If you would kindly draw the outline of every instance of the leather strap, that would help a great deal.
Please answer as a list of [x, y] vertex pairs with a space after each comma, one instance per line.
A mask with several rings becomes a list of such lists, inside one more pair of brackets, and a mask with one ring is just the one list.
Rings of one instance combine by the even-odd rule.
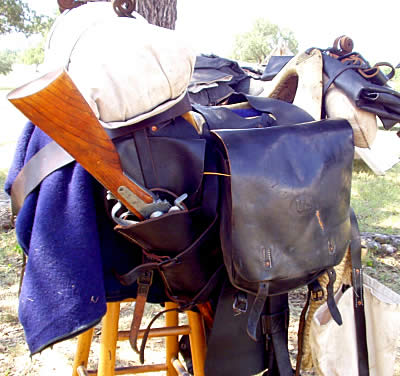
[[125, 286], [129, 286], [136, 282], [140, 276], [141, 275], [147, 271], [149, 271], [157, 269], [160, 265], [160, 263], [154, 262], [152, 263], [144, 263], [136, 267], [125, 274], [121, 275], [115, 273], [115, 277], [118, 279], [121, 284]]
[[268, 282], [261, 282], [255, 299], [252, 306], [248, 317], [247, 332], [250, 337], [255, 341], [257, 341], [257, 327], [267, 299], [269, 291], [269, 286]]
[[274, 359], [271, 369], [268, 374], [272, 376], [278, 374], [281, 376], [293, 376], [294, 371], [293, 371], [288, 350], [288, 335], [289, 317], [288, 294], [280, 294], [282, 295], [271, 296], [268, 298], [267, 305], [267, 315], [262, 316], [263, 331], [267, 338], [272, 344], [271, 348], [268, 348], [269, 353], [273, 353]]
[[186, 94], [182, 100], [169, 109], [159, 114], [149, 118], [137, 123], [119, 128], [105, 129], [110, 138], [114, 139], [128, 135], [130, 135], [140, 129], [147, 128], [147, 127], [166, 122], [184, 114], [187, 112], [191, 111], [192, 108], [188, 94]]
[[328, 308], [334, 321], [339, 325], [342, 325], [342, 318], [335, 301], [334, 298], [334, 283], [336, 280], [336, 273], [334, 269], [335, 268], [329, 268], [327, 271], [329, 281], [326, 288], [327, 288], [327, 302]]
[[143, 335], [140, 351], [140, 360], [141, 364], [144, 364], [144, 352], [148, 337], [150, 333], [151, 328], [154, 323], [161, 315], [166, 313], [168, 312], [177, 311], [178, 313], [182, 312], [187, 308], [185, 307], [176, 307], [178, 308], [173, 308], [161, 311], [156, 314], [152, 319], [148, 325]]
[[24, 166], [15, 179], [11, 188], [11, 194], [12, 212], [14, 217], [18, 214], [26, 198], [42, 181], [45, 178], [53, 172], [62, 167], [74, 161], [74, 158], [69, 154], [60, 146], [56, 142], [52, 141], [45, 146], [32, 157]]
[[[140, 360], [141, 364], [144, 364], [144, 352], [148, 337], [151, 327], [158, 317], [162, 314], [167, 312], [174, 311], [182, 312], [185, 310], [189, 310], [194, 308], [197, 301], [204, 301], [204, 298], [210, 294], [212, 290], [214, 290], [219, 280], [220, 274], [224, 269], [222, 264], [202, 289], [190, 302], [186, 304], [182, 304], [177, 308], [170, 309], [159, 312], [150, 322], [147, 327], [144, 333], [141, 344], [140, 351], [137, 350], [136, 341], [137, 337], [137, 333], [132, 333], [132, 342], [130, 333], [130, 340], [132, 348], [140, 355]], [[138, 302], [136, 299], [135, 311], [134, 314], [134, 320], [136, 316], [136, 309]], [[139, 325], [135, 324], [135, 327], [140, 328], [140, 322]], [[136, 350], [132, 345], [133, 340], [136, 348]], [[138, 298], [139, 296], [140, 286], [139, 284], [138, 293]], [[140, 318], [141, 319], [143, 315], [142, 311]], [[132, 323], [131, 331], [134, 324]], [[137, 317], [136, 320], [140, 320]], [[150, 272], [153, 273], [153, 271]]]
[[150, 287], [152, 283], [153, 275], [153, 271], [149, 270], [142, 273], [137, 280], [138, 286], [134, 312], [133, 316], [130, 330], [129, 335], [129, 341], [133, 350], [139, 354], [140, 352], [137, 346], [137, 341], [142, 319], [144, 312], [146, 302]]
[[152, 153], [149, 142], [148, 134], [146, 129], [141, 129], [133, 133], [133, 137], [135, 141], [136, 150], [138, 154], [143, 177], [144, 181], [146, 187], [158, 187], [159, 184], [154, 164]]
[[352, 239], [350, 247], [351, 251], [352, 273], [353, 293], [355, 320], [357, 343], [358, 362], [359, 372], [359, 376], [369, 376], [369, 371], [368, 348], [367, 342], [366, 327], [364, 306], [363, 287], [362, 269], [361, 260], [361, 243], [358, 225], [354, 211], [352, 209], [350, 216], [352, 227]]
[[355, 70], [361, 67], [357, 66], [349, 65], [343, 65], [343, 67], [339, 70], [331, 77], [330, 76], [329, 80], [324, 84], [323, 91], [324, 96], [331, 85], [332, 85], [339, 75], [341, 75], [344, 71], [351, 70]]

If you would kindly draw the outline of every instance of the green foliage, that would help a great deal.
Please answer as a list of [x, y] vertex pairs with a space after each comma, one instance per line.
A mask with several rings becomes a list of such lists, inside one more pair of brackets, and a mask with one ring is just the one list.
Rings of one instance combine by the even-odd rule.
[[[395, 74], [393, 78], [389, 81], [390, 86], [395, 90], [398, 91], [400, 91], [400, 69], [398, 68], [396, 69], [395, 70]], [[391, 71], [391, 69], [390, 68], [385, 66], [381, 66], [380, 69], [384, 74], [388, 75]]]
[[42, 63], [43, 63], [44, 57], [44, 48], [45, 38], [43, 38], [41, 42], [37, 45], [34, 47], [24, 50], [19, 56], [19, 61], [24, 64], [29, 65], [38, 65]]
[[0, 51], [0, 74], [6, 75], [7, 74], [12, 71], [12, 64], [16, 61], [17, 55], [16, 51], [13, 51], [8, 49], [6, 50]]
[[13, 32], [21, 32], [28, 36], [35, 33], [42, 33], [49, 29], [49, 27], [53, 20], [52, 18], [43, 15], [39, 15], [33, 10], [22, 0], [1, 0], [0, 5], [0, 34], [7, 34]]
[[395, 75], [390, 82], [392, 86], [395, 90], [400, 92], [400, 68], [398, 69], [396, 69], [396, 71]]
[[292, 31], [288, 30], [282, 29], [277, 25], [269, 22], [268, 20], [260, 18], [256, 20], [251, 31], [237, 35], [235, 40], [234, 47], [233, 58], [238, 60], [261, 63], [277, 45], [280, 40], [282, 39], [287, 42], [289, 48], [293, 53], [297, 53], [298, 43]]
[[355, 211], [359, 220], [361, 231], [374, 232], [378, 232], [388, 234], [400, 234], [400, 162], [384, 174], [384, 176], [376, 176], [362, 161], [355, 161], [353, 175], [351, 204]]

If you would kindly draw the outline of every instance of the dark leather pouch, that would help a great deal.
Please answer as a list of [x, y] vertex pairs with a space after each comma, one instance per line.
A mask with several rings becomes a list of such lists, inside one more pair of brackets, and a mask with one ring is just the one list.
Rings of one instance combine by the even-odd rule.
[[157, 218], [146, 220], [130, 226], [116, 226], [115, 230], [143, 249], [147, 261], [120, 278], [125, 284], [134, 283], [143, 270], [158, 270], [164, 283], [167, 296], [173, 301], [186, 303], [194, 301], [198, 303], [207, 300], [218, 280], [218, 275], [222, 262], [218, 232], [218, 215], [211, 220], [204, 215], [201, 208], [167, 214]]
[[224, 156], [225, 173], [231, 176], [224, 180], [221, 215], [221, 242], [224, 260], [231, 283], [236, 287], [255, 295], [263, 294], [264, 303], [266, 296], [280, 294], [309, 283], [327, 269], [336, 265], [342, 260], [351, 240], [351, 228], [349, 210], [352, 167], [354, 150], [351, 126], [344, 120], [326, 120], [303, 124], [256, 129], [236, 130], [212, 130], [218, 140]]
[[[164, 214], [155, 218], [151, 218], [127, 225], [116, 225], [115, 230], [141, 249], [143, 254], [143, 262], [133, 267], [131, 271], [119, 277], [122, 284], [129, 285], [135, 283], [141, 274], [149, 270], [157, 270], [163, 281], [167, 295], [173, 300], [187, 303], [199, 299], [206, 299], [206, 293], [198, 295], [206, 286], [211, 286], [213, 282], [212, 277], [216, 271], [222, 264], [222, 257], [214, 257], [215, 253], [220, 252], [219, 239], [217, 235], [218, 178], [214, 176], [206, 176], [202, 174], [209, 169], [214, 172], [213, 159], [206, 156], [206, 140], [200, 136], [192, 125], [180, 117], [153, 126], [139, 127], [129, 127], [112, 131], [113, 139], [119, 153], [125, 173], [139, 183], [150, 189], [160, 197], [173, 203], [176, 198], [185, 193], [189, 196], [182, 202], [186, 209]], [[132, 247], [132, 251], [137, 251], [137, 247]]]
[[127, 226], [116, 226], [115, 230], [134, 243], [135, 243], [148, 252], [155, 250], [160, 256], [164, 255], [169, 256], [181, 252], [189, 246], [194, 241], [199, 230], [193, 222], [193, 217], [201, 209], [197, 208], [189, 211], [188, 210], [169, 213], [156, 218], [146, 220]]
[[234, 285], [255, 293], [261, 280], [271, 282], [270, 294], [283, 293], [298, 285], [298, 280], [304, 280], [321, 270], [339, 264], [351, 238], [349, 211], [352, 165], [354, 151], [351, 126], [344, 120], [325, 120], [304, 124], [257, 129], [213, 131], [224, 149], [227, 167], [226, 173], [232, 176], [225, 183], [221, 223], [221, 239], [226, 265]]
[[160, 265], [159, 270], [165, 284], [167, 293], [172, 301], [195, 301], [199, 303], [206, 301], [214, 289], [218, 281], [219, 273], [222, 269], [223, 263], [219, 243], [219, 237], [218, 216], [210, 223], [191, 245], [171, 259], [169, 262], [165, 262]]
[[140, 127], [130, 126], [119, 129], [108, 130], [111, 136], [119, 154], [124, 173], [138, 183], [149, 189], [161, 189], [169, 191], [178, 196], [187, 193], [190, 201], [189, 208], [194, 207], [197, 199], [196, 193], [201, 189], [204, 168], [206, 141], [202, 139], [193, 126], [180, 117], [163, 123], [152, 126]]

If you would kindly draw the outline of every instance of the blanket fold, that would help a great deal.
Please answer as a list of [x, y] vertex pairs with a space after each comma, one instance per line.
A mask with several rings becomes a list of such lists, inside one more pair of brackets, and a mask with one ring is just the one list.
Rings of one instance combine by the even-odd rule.
[[[19, 319], [24, 328], [27, 343], [32, 355], [57, 342], [74, 336], [98, 323], [106, 311], [106, 301], [113, 301], [136, 296], [136, 284], [129, 287], [122, 286], [114, 276], [115, 272], [123, 274], [142, 261], [140, 249], [136, 249], [113, 231], [113, 224], [105, 212], [103, 202], [104, 193], [102, 188], [78, 163], [74, 162], [50, 174], [26, 199], [16, 220], [16, 231], [17, 239], [28, 259], [19, 300]], [[29, 122], [20, 136], [13, 162], [5, 184], [5, 191], [10, 194], [12, 184], [19, 172], [34, 154], [52, 140], [48, 136]], [[154, 288], [150, 297], [149, 302], [161, 302], [165, 301], [162, 289]]]

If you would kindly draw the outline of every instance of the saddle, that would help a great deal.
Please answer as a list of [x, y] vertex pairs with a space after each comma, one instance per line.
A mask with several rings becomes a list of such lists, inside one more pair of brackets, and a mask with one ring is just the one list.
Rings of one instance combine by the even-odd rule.
[[[115, 148], [123, 175], [160, 202], [163, 209], [134, 213], [116, 195], [125, 192], [103, 189], [104, 212], [111, 220], [116, 234], [130, 243], [129, 251], [142, 261], [123, 274], [114, 270], [114, 278], [124, 286], [136, 285], [136, 302], [130, 337], [131, 345], [144, 362], [144, 341], [139, 352], [136, 341], [144, 306], [155, 281], [160, 281], [166, 298], [178, 303], [181, 309], [194, 309], [212, 317], [208, 326], [210, 348], [224, 350], [219, 344], [223, 341], [241, 341], [242, 363], [240, 376], [268, 369], [267, 375], [293, 375], [287, 345], [289, 312], [287, 298], [288, 292], [301, 286], [309, 286], [310, 295], [320, 297], [322, 290], [317, 278], [328, 272], [327, 300], [330, 313], [340, 326], [341, 318], [333, 297], [334, 268], [349, 250], [352, 256], [354, 296], [359, 338], [359, 375], [369, 374], [363, 315], [362, 277], [359, 235], [354, 214], [349, 206], [354, 145], [352, 128], [346, 120], [316, 120], [303, 109], [280, 99], [230, 93], [224, 99], [227, 106], [212, 107], [189, 102], [185, 84], [178, 79], [182, 74], [186, 80], [191, 74], [193, 58], [184, 45], [179, 51], [184, 58], [185, 73], [170, 69], [178, 87], [166, 96], [155, 96], [157, 100], [138, 108], [126, 108], [120, 111], [126, 113], [125, 119], [108, 118], [110, 108], [102, 108], [102, 102], [89, 87], [86, 95], [93, 111], [103, 126], [109, 151]], [[233, 374], [232, 365], [214, 366], [222, 354], [216, 350], [209, 354], [206, 366], [208, 376]], [[84, 31], [70, 58], [71, 71], [74, 64], [73, 54], [90, 40]], [[227, 331], [221, 334], [221, 325], [232, 326], [239, 322], [241, 327], [232, 338]], [[86, 82], [84, 72], [75, 72], [81, 87]], [[175, 55], [168, 55], [167, 64], [172, 69]], [[82, 118], [91, 112], [83, 105]], [[102, 19], [98, 22], [114, 23], [114, 19]], [[321, 55], [315, 52], [314, 59], [320, 60]], [[126, 90], [130, 85], [119, 85]]]
[[[307, 284], [314, 297], [321, 293], [317, 278], [327, 271], [329, 278], [327, 301], [330, 312], [340, 326], [341, 318], [333, 297], [335, 274], [333, 267], [339, 264], [358, 236], [351, 219], [350, 192], [354, 146], [351, 126], [344, 120], [314, 121], [304, 110], [280, 100], [247, 96], [237, 96], [247, 101], [244, 109], [235, 109], [194, 105], [192, 111], [203, 118], [201, 134], [190, 134], [182, 129], [198, 129], [180, 118], [172, 120], [164, 126], [162, 135], [165, 145], [178, 134], [186, 136], [179, 141], [186, 142], [192, 138], [204, 140], [204, 165], [192, 163], [186, 184], [191, 181], [197, 165], [202, 165], [200, 189], [190, 190], [188, 186], [187, 211], [164, 215], [127, 226], [118, 225], [115, 229], [143, 249], [150, 262], [142, 264], [119, 279], [124, 283], [141, 283], [140, 273], [152, 270], [161, 273], [169, 298], [184, 304], [193, 305], [212, 300], [214, 309], [225, 312], [222, 320], [227, 325], [226, 308], [218, 308], [220, 304], [231, 306], [231, 315], [238, 312], [246, 316], [248, 336], [257, 342], [260, 332], [275, 343], [275, 351], [270, 350], [270, 369], [279, 370], [280, 374], [292, 374], [287, 347], [287, 333], [288, 317], [287, 292]], [[172, 152], [151, 146], [147, 159], [153, 160], [155, 166]], [[180, 160], [169, 159], [169, 168], [184, 171], [191, 158], [180, 152]], [[230, 286], [230, 298], [219, 299], [216, 294], [224, 280], [223, 291]], [[178, 188], [181, 181], [169, 182], [168, 191], [183, 192]], [[257, 351], [246, 361], [242, 359], [247, 368], [261, 354]], [[232, 370], [229, 365], [218, 367], [218, 374], [231, 374]], [[206, 364], [210, 376], [214, 374], [214, 360], [208, 360]], [[217, 321], [210, 332], [210, 343], [219, 331]], [[152, 145], [157, 136], [147, 131], [146, 143]], [[211, 213], [196, 221], [195, 213]], [[355, 275], [354, 285], [361, 286], [360, 275]], [[354, 250], [354, 265], [358, 265], [358, 250]], [[144, 177], [155, 172], [141, 168]], [[266, 367], [265, 358], [261, 359], [258, 367]], [[205, 232], [199, 223], [210, 223]], [[215, 359], [221, 353], [214, 351], [210, 359]], [[226, 269], [229, 281], [223, 279]]]
[[[142, 262], [127, 273], [115, 275], [123, 285], [137, 284], [135, 314], [130, 337], [133, 348], [137, 351], [136, 340], [144, 305], [155, 275], [163, 282], [165, 295], [186, 309], [205, 309], [202, 304], [212, 301], [218, 312], [218, 296], [226, 271], [231, 285], [236, 291], [232, 305], [235, 311], [247, 315], [247, 334], [256, 341], [260, 330], [275, 350], [269, 350], [270, 368], [279, 370], [280, 374], [292, 374], [287, 347], [287, 326], [288, 320], [287, 291], [308, 284], [315, 295], [321, 290], [315, 280], [327, 270], [330, 280], [328, 287], [328, 305], [335, 320], [340, 324], [342, 319], [333, 299], [334, 266], [340, 262], [349, 246], [357, 240], [357, 232], [351, 220], [349, 203], [353, 153], [354, 149], [351, 126], [344, 120], [314, 121], [305, 111], [291, 104], [275, 99], [238, 95], [236, 99], [247, 99], [246, 106], [221, 107], [193, 106], [192, 111], [203, 118], [201, 130], [181, 116], [175, 116], [153, 127], [152, 122], [132, 125], [115, 132], [108, 132], [118, 152], [126, 174], [166, 200], [174, 200], [178, 210], [151, 216], [140, 221], [126, 211], [112, 195], [108, 195], [106, 210], [116, 223], [115, 230], [132, 244], [132, 252], [142, 253]], [[361, 273], [357, 253], [354, 257], [354, 287], [359, 309], [363, 308]], [[145, 343], [143, 341], [140, 353], [142, 362]], [[250, 301], [246, 294], [255, 296]]]

